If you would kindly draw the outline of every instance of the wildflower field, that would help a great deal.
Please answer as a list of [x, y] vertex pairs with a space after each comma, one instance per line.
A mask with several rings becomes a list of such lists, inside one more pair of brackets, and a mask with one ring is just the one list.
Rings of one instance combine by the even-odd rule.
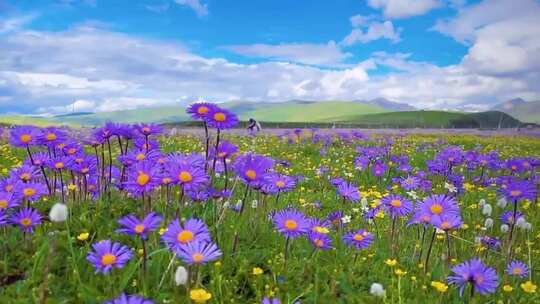
[[243, 135], [228, 130], [239, 125], [235, 114], [207, 103], [196, 103], [186, 111], [202, 123], [199, 132], [174, 134], [157, 124], [129, 125], [110, 123], [95, 129], [40, 128], [23, 125], [9, 129], [0, 147], [0, 303], [398, 303], [540, 303], [539, 277], [540, 223], [538, 195], [540, 156], [540, 137], [459, 135], [419, 135], [397, 132], [393, 135], [368, 135], [352, 130], [337, 131], [299, 130]]

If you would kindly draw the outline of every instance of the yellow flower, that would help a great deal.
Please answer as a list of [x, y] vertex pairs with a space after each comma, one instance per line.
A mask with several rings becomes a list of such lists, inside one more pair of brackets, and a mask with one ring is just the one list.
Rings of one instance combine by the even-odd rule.
[[87, 232], [82, 232], [84, 233], [80, 233], [77, 237], [78, 240], [80, 241], [84, 241], [88, 239], [89, 235], [89, 233]]
[[393, 267], [394, 266], [397, 264], [397, 260], [395, 259], [388, 259], [383, 262], [389, 266]]
[[190, 292], [190, 298], [197, 303], [204, 303], [210, 299], [211, 299], [212, 296], [211, 293], [210, 293], [203, 289], [192, 289]]
[[506, 292], [511, 292], [513, 289], [513, 287], [507, 284], [503, 286], [503, 290]]
[[222, 265], [221, 261], [216, 261], [214, 264], [215, 267], [220, 267]]
[[165, 228], [160, 228], [158, 233], [161, 235], [162, 235], [168, 230]]
[[76, 185], [71, 183], [71, 184], [68, 185], [68, 189], [72, 191], [76, 189], [78, 187]]
[[252, 271], [253, 275], [259, 275], [264, 273], [263, 269], [262, 269], [258, 267], [254, 267]]
[[398, 268], [399, 269], [397, 269], [394, 271], [396, 275], [401, 276], [405, 275], [406, 273], [407, 275], [407, 272]]
[[411, 280], [414, 281], [416, 281], [417, 277], [416, 279], [416, 276], [411, 276]]
[[435, 288], [438, 291], [442, 293], [446, 292], [449, 286], [444, 283], [439, 281], [432, 281], [431, 284], [431, 286]]
[[527, 282], [520, 284], [520, 286], [525, 292], [530, 293], [535, 293], [537, 288], [537, 284], [536, 286], [533, 282], [529, 281], [527, 281]]

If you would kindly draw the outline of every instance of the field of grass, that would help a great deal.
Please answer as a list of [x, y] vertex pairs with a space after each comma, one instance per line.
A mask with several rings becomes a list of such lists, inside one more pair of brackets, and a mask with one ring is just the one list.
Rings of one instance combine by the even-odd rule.
[[[207, 303], [260, 303], [264, 297], [274, 297], [286, 303], [462, 303], [469, 300], [468, 286], [464, 297], [460, 296], [457, 287], [449, 284], [447, 279], [452, 267], [476, 256], [498, 272], [498, 285], [495, 291], [486, 295], [475, 294], [470, 303], [539, 303], [540, 295], [530, 286], [540, 283], [540, 234], [535, 230], [540, 224], [538, 200], [521, 200], [518, 207], [534, 230], [515, 228], [511, 253], [513, 257], [529, 265], [531, 271], [523, 278], [505, 274], [508, 232], [501, 232], [500, 214], [512, 208], [499, 206], [500, 186], [494, 183], [480, 184], [476, 177], [495, 177], [510, 174], [507, 169], [469, 168], [470, 162], [456, 163], [450, 171], [464, 177], [463, 184], [456, 183], [457, 193], [449, 192], [451, 181], [443, 175], [429, 173], [425, 163], [446, 147], [455, 146], [465, 150], [477, 149], [481, 152], [498, 151], [501, 158], [524, 157], [540, 157], [540, 139], [525, 137], [483, 137], [464, 135], [399, 135], [388, 141], [376, 136], [370, 139], [353, 139], [336, 135], [328, 141], [317, 141], [318, 136], [304, 130], [300, 135], [245, 137], [223, 133], [222, 137], [238, 145], [239, 153], [251, 151], [285, 161], [273, 166], [276, 171], [289, 176], [301, 176], [292, 190], [276, 194], [264, 194], [255, 187], [248, 187], [230, 171], [213, 176], [212, 187], [219, 189], [226, 187], [232, 191], [231, 197], [211, 198], [195, 201], [187, 196], [179, 186], [162, 186], [140, 198], [114, 188], [109, 196], [108, 189], [91, 201], [85, 194], [79, 174], [65, 170], [59, 174], [46, 169], [51, 181], [63, 174], [69, 215], [66, 222], [51, 222], [46, 218], [52, 206], [63, 197], [58, 189], [53, 196], [45, 195], [32, 204], [44, 217], [33, 233], [25, 233], [16, 225], [2, 225], [0, 248], [0, 303], [98, 303], [118, 296], [122, 292], [141, 295], [158, 303], [197, 303], [206, 302], [190, 290], [212, 295]], [[454, 196], [459, 203], [463, 224], [447, 233], [435, 233], [433, 228], [406, 224], [411, 215], [392, 219], [388, 212], [381, 208], [372, 221], [365, 218], [365, 212], [379, 206], [383, 197], [395, 193], [417, 204], [435, 192]], [[197, 217], [206, 223], [212, 239], [223, 253], [221, 257], [203, 264], [190, 266], [166, 247], [161, 238], [169, 224], [176, 216], [182, 221]], [[289, 239], [280, 233], [270, 218], [273, 213], [290, 206], [311, 217], [323, 219], [336, 210], [344, 213], [334, 222], [324, 223], [332, 244], [329, 250], [316, 249], [305, 235]], [[87, 258], [93, 244], [106, 238], [128, 246], [135, 254], [124, 267], [112, 269], [109, 274], [97, 273]], [[117, 232], [120, 218], [129, 214], [145, 215], [149, 208], [165, 217], [145, 243], [137, 236]], [[379, 155], [375, 158], [389, 166], [387, 172], [377, 178], [370, 169], [355, 169], [354, 158], [359, 155], [357, 146], [387, 146], [391, 155]], [[158, 136], [162, 152], [204, 152], [204, 140], [192, 135]], [[411, 176], [424, 171], [433, 185], [428, 189], [405, 190], [394, 178], [406, 176], [393, 156], [407, 156]], [[0, 173], [4, 175], [25, 158], [26, 150], [3, 144], [1, 148]], [[374, 241], [363, 250], [352, 247], [342, 240], [345, 232], [366, 229], [373, 234]], [[330, 181], [334, 177], [342, 177], [359, 190], [363, 200], [352, 201], [339, 195]], [[188, 283], [178, 286], [174, 283], [176, 267], [185, 267], [190, 274]], [[502, 241], [502, 247], [491, 247], [474, 239], [484, 236], [496, 237]], [[98, 160], [105, 164], [103, 172], [108, 170], [108, 149], [98, 145]], [[115, 157], [122, 152], [114, 139], [111, 144], [114, 167], [121, 167]], [[372, 283], [380, 283], [385, 291], [383, 298], [370, 293]], [[532, 179], [535, 171], [523, 171], [516, 176]], [[491, 206], [489, 214], [483, 213], [482, 200]], [[233, 206], [243, 201], [246, 209], [240, 212]], [[428, 246], [432, 231], [434, 237], [428, 260]], [[485, 227], [487, 218], [491, 218], [495, 225]], [[89, 157], [94, 157], [94, 150], [88, 146]], [[423, 241], [422, 231], [428, 231]]]

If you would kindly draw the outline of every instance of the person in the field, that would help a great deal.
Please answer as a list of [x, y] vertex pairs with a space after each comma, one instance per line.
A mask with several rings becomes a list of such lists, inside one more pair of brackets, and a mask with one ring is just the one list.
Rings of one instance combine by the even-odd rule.
[[249, 134], [251, 135], [255, 135], [260, 131], [262, 130], [260, 123], [255, 120], [256, 119], [250, 118], [248, 122], [248, 126], [247, 129]]

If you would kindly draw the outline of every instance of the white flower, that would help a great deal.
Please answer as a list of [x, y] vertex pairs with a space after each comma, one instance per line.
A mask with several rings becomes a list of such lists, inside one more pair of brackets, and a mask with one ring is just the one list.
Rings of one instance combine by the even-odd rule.
[[412, 190], [406, 193], [411, 197], [411, 198], [415, 200], [418, 199], [418, 196], [414, 190]]
[[481, 207], [483, 207], [486, 203], [485, 199], [481, 198], [483, 199], [480, 199], [478, 205]]
[[362, 197], [360, 201], [360, 204], [362, 208], [367, 207], [368, 203], [368, 200], [364, 197]]
[[509, 231], [509, 226], [506, 224], [504, 224], [500, 226], [500, 231], [503, 233], [505, 233]]
[[491, 216], [492, 210], [492, 206], [489, 204], [484, 204], [482, 210], [482, 214], [486, 216]]
[[452, 184], [450, 184], [445, 182], [445, 183], [444, 187], [450, 192], [457, 192], [457, 188]]
[[525, 230], [529, 230], [528, 231], [532, 230], [532, 224], [528, 222], [524, 225], [523, 229]]
[[516, 226], [521, 229], [525, 228], [524, 227], [527, 223], [527, 222], [523, 216], [521, 217], [519, 217], [516, 222]]
[[230, 207], [230, 201], [225, 201], [223, 205], [224, 208], [226, 208]]
[[497, 202], [497, 206], [501, 208], [505, 208], [507, 204], [507, 201], [505, 197], [501, 197]]
[[258, 204], [258, 201], [257, 200], [253, 200], [251, 204], [252, 209], [253, 208], [257, 208]]
[[66, 221], [66, 220], [68, 216], [68, 209], [66, 205], [61, 203], [55, 203], [52, 207], [49, 214], [49, 217], [52, 222], [61, 222]]
[[341, 218], [342, 223], [344, 223], [345, 224], [350, 222], [351, 220], [351, 216], [347, 215], [345, 215], [345, 216]]
[[481, 239], [482, 241], [481, 237], [477, 236], [477, 238], [476, 236], [474, 240], [475, 244], [479, 245], [480, 243], [481, 245]]
[[177, 286], [181, 285], [185, 285], [187, 281], [188, 277], [188, 273], [186, 269], [182, 266], [178, 266], [178, 267], [175, 273], [175, 282]]
[[491, 228], [493, 227], [493, 223], [494, 223], [492, 218], [486, 218], [485, 223], [484, 221], [484, 226], [487, 228]]
[[382, 285], [378, 283], [373, 283], [370, 288], [370, 293], [375, 296], [380, 297], [384, 297], [385, 295], [385, 291]]

